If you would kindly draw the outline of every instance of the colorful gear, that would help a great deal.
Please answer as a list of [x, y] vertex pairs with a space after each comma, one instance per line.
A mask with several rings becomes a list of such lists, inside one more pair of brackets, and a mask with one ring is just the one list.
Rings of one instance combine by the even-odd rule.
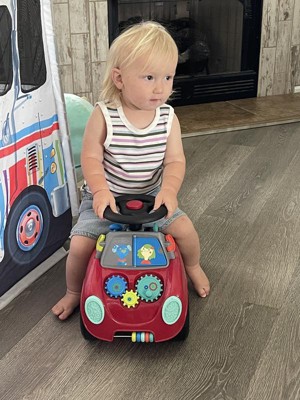
[[152, 302], [156, 300], [162, 295], [163, 289], [163, 285], [161, 281], [157, 276], [153, 275], [144, 275], [137, 281], [136, 286], [137, 292], [141, 299], [147, 302]]
[[107, 294], [111, 297], [117, 298], [122, 296], [125, 292], [128, 286], [128, 285], [126, 281], [122, 276], [116, 275], [111, 275], [105, 282], [105, 290]]
[[123, 301], [123, 305], [129, 307], [127, 308], [134, 307], [139, 303], [139, 297], [137, 293], [132, 290], [128, 291], [129, 290], [126, 290], [121, 299], [122, 303]]

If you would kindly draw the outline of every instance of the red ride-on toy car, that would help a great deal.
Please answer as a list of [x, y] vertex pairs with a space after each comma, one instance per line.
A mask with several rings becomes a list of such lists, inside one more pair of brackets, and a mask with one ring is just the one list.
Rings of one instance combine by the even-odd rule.
[[[155, 197], [146, 195], [125, 195], [115, 198], [120, 213], [116, 214], [108, 207], [104, 214], [105, 218], [113, 222], [111, 226], [112, 231], [105, 235], [100, 235], [97, 242], [96, 248], [90, 259], [82, 290], [80, 307], [81, 325], [81, 330], [85, 339], [99, 339], [111, 342], [116, 337], [129, 337], [134, 342], [160, 342], [172, 339], [183, 340], [189, 335], [189, 320], [187, 280], [183, 263], [179, 250], [172, 236], [159, 232], [156, 223], [151, 230], [143, 229], [143, 224], [153, 222], [165, 216], [167, 211], [165, 206], [161, 206], [158, 210], [152, 212]], [[121, 224], [128, 225], [126, 231]]]

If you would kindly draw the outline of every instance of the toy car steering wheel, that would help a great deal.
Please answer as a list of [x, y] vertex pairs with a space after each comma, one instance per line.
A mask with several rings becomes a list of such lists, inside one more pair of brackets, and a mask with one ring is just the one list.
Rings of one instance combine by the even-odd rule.
[[141, 194], [135, 195], [134, 193], [129, 195], [125, 195], [119, 196], [115, 198], [116, 204], [119, 209], [119, 213], [116, 213], [111, 210], [110, 206], [107, 206], [103, 214], [105, 218], [113, 222], [126, 224], [133, 225], [139, 225], [156, 221], [162, 218], [167, 215], [167, 209], [165, 205], [161, 205], [158, 209], [152, 212], [154, 206], [155, 198], [154, 196]]

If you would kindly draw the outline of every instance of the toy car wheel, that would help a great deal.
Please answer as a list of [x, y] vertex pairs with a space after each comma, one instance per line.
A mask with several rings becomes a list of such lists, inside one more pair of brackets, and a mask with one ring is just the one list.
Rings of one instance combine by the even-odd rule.
[[186, 319], [184, 325], [182, 329], [173, 339], [173, 341], [182, 341], [186, 339], [188, 337], [189, 333], [189, 309], [188, 307]]
[[89, 333], [84, 325], [82, 318], [82, 316], [80, 316], [80, 328], [82, 335], [83, 336], [85, 340], [91, 341], [95, 341], [97, 339], [94, 336]]

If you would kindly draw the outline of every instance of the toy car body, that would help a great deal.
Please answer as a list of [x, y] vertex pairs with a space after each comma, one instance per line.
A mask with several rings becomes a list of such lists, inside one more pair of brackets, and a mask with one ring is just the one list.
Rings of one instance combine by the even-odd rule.
[[[98, 250], [95, 250], [90, 260], [82, 290], [81, 305], [82, 331], [86, 338], [92, 337], [111, 342], [115, 336], [131, 336], [132, 341], [143, 342], [159, 342], [168, 340], [176, 337], [184, 339], [188, 332], [188, 293], [186, 276], [181, 256], [173, 239], [170, 235], [166, 236], [159, 232], [131, 231], [124, 231], [120, 232], [109, 232], [106, 236], [100, 235], [97, 245]], [[152, 257], [148, 257], [152, 250]]]

